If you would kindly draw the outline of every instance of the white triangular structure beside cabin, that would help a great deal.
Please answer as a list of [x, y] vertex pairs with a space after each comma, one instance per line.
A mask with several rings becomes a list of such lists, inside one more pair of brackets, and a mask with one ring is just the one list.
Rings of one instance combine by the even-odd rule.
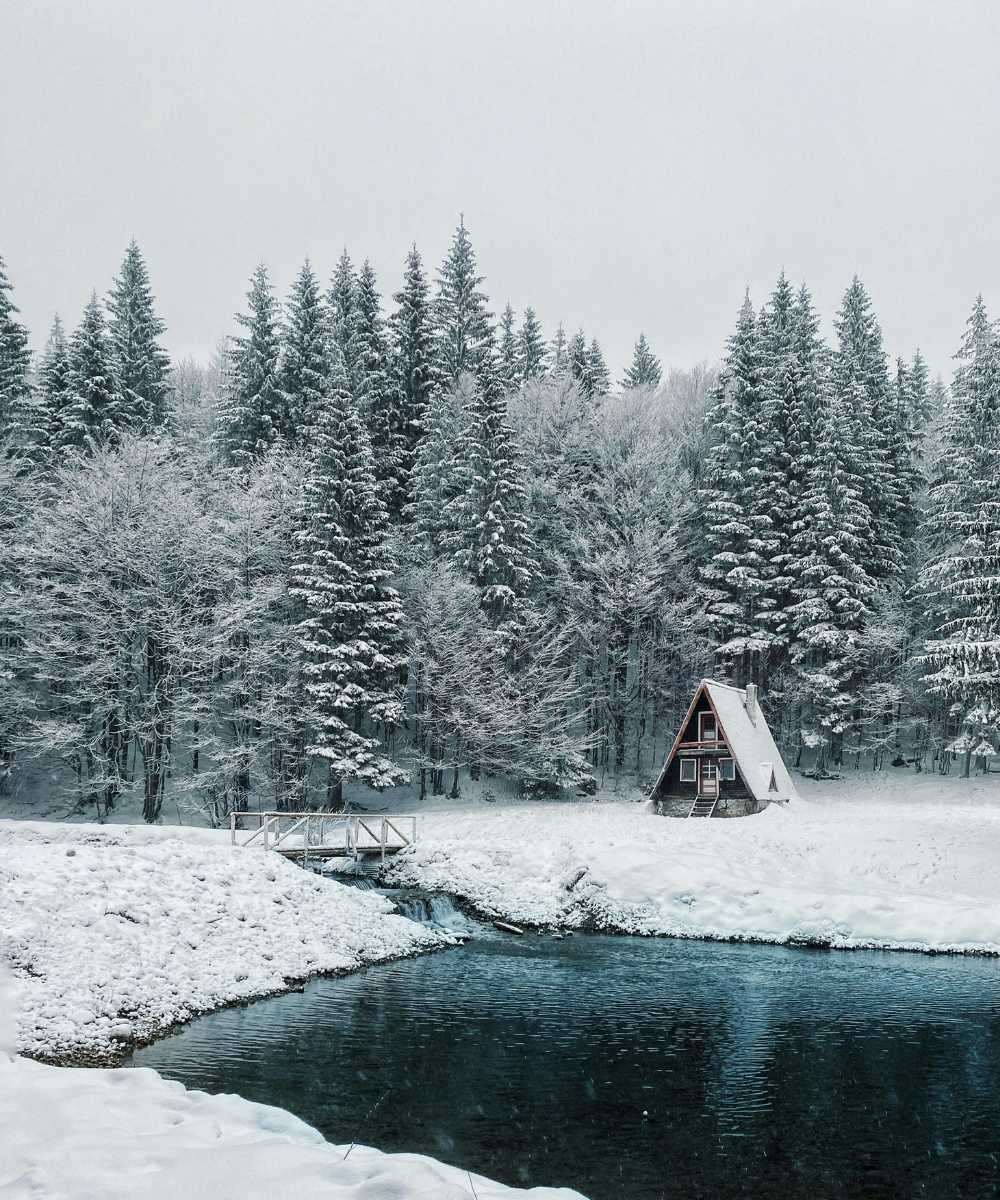
[[722, 737], [728, 746], [740, 776], [753, 799], [761, 803], [799, 799], [798, 794], [757, 701], [756, 690], [752, 687], [745, 689], [703, 678], [696, 691], [678, 731], [676, 738], [651, 794], [651, 798], [655, 797], [678, 752], [682, 739], [703, 694], [707, 696], [710, 705], [715, 714]]

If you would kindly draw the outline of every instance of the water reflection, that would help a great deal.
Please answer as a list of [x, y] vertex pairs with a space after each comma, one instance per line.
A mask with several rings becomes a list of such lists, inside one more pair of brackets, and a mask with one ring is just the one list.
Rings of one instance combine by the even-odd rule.
[[[425, 1152], [516, 1185], [565, 1184], [599, 1200], [711, 1197], [931, 1197], [938, 1200], [995, 1196], [1000, 1182], [1000, 963], [992, 960], [871, 953], [832, 953], [666, 940], [582, 937], [559, 941], [486, 935], [463, 948], [316, 984], [297, 994], [201, 1018], [179, 1034], [135, 1054], [133, 1061], [208, 1091], [229, 1091], [288, 1108], [338, 1142], [356, 1139], [390, 1150]], [[385, 1096], [367, 1125], [363, 1116]]]

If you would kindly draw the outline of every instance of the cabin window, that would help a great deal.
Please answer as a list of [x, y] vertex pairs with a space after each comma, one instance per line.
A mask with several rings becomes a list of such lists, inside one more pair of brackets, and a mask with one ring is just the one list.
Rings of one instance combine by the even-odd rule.
[[723, 781], [735, 781], [735, 761], [730, 758], [724, 758], [720, 760], [720, 776]]
[[714, 713], [710, 712], [704, 712], [699, 715], [699, 741], [706, 742], [716, 741], [718, 736], [716, 719]]
[[696, 760], [692, 758], [685, 758], [680, 760], [680, 780], [683, 782], [696, 782]]

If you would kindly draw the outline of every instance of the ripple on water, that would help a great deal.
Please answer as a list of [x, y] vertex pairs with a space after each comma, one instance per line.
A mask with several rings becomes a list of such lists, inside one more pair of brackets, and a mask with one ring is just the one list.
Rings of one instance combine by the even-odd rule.
[[[1000, 1179], [1000, 961], [868, 952], [828, 952], [704, 942], [580, 936], [558, 942], [543, 936], [505, 937], [483, 930], [466, 948], [385, 965], [343, 978], [316, 981], [298, 993], [207, 1016], [134, 1056], [132, 1061], [209, 1091], [231, 1091], [288, 1108], [338, 1141], [359, 1137], [386, 1150], [426, 1152], [514, 1184], [565, 1184], [598, 1200], [658, 1200], [662, 1197], [779, 1197], [796, 1200], [867, 1196], [973, 1200], [995, 1195]], [[381, 1096], [384, 1100], [366, 1124], [362, 1118]]]

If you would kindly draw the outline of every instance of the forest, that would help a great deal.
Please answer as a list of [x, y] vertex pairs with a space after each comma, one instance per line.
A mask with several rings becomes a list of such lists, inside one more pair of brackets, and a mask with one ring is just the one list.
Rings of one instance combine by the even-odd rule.
[[326, 283], [307, 259], [282, 301], [264, 264], [253, 270], [243, 308], [210, 363], [169, 360], [148, 269], [134, 241], [104, 299], [95, 292], [72, 333], [56, 318], [42, 354], [32, 356], [12, 282], [0, 264], [0, 791], [43, 790], [99, 820], [129, 800], [153, 823], [168, 804], [218, 823], [245, 807], [339, 809], [351, 798], [411, 783], [422, 797], [501, 787], [540, 796], [652, 781], [699, 677], [754, 683], [788, 764], [817, 771], [907, 763], [939, 772], [985, 770], [1000, 748], [1000, 333], [979, 298], [961, 331], [951, 380], [933, 379], [916, 346], [892, 360], [864, 283], [849, 280], [828, 342], [808, 289], [780, 274], [766, 300], [720, 298], [720, 365], [666, 370], [642, 334], [623, 378], [613, 381], [597, 336], [545, 329], [533, 308], [494, 314], [464, 220], [433, 278], [413, 246], [396, 292], [384, 300], [373, 267], [343, 254]]

